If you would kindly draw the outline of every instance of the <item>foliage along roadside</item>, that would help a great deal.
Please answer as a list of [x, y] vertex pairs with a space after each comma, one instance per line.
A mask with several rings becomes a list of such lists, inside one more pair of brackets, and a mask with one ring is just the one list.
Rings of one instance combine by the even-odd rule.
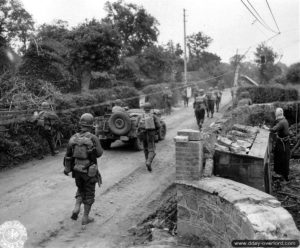
[[[72, 134], [78, 130], [78, 122], [81, 115], [86, 112], [92, 113], [95, 117], [104, 114], [105, 110], [105, 105], [82, 110], [79, 109], [74, 111], [59, 113], [62, 110], [66, 110], [70, 108], [79, 108], [81, 107], [105, 102], [109, 100], [114, 100], [118, 98], [122, 99], [136, 96], [135, 99], [124, 101], [124, 104], [131, 108], [135, 108], [139, 107], [139, 93], [135, 88], [123, 86], [124, 87], [116, 87], [113, 89], [100, 89], [76, 95], [72, 94], [61, 95], [59, 94], [54, 97], [53, 102], [55, 107], [58, 111], [59, 118], [61, 119], [62, 123], [57, 129], [62, 136], [62, 145], [65, 144]], [[34, 124], [29, 121], [18, 123], [16, 123], [5, 126], [7, 130], [6, 132], [0, 132], [0, 168], [24, 162], [40, 156], [40, 155], [49, 153], [48, 144], [39, 135]]]
[[277, 86], [271, 86], [247, 87], [242, 87], [238, 88], [237, 93], [237, 95], [238, 99], [242, 94], [242, 93], [246, 91], [250, 93], [250, 97], [253, 103], [264, 103], [277, 102], [290, 101], [294, 101], [298, 100], [298, 91], [294, 88], [285, 88]]

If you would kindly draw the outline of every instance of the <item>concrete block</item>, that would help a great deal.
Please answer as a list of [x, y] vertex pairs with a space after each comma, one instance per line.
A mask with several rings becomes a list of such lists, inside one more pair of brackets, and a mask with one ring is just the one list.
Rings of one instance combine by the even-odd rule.
[[178, 136], [174, 137], [174, 140], [176, 143], [179, 142], [187, 143], [189, 141], [189, 137], [188, 136], [184, 136], [176, 135]]
[[213, 159], [208, 158], [208, 159], [205, 160], [205, 165], [203, 175], [205, 177], [211, 177], [213, 173], [213, 168], [214, 162], [213, 164]]
[[201, 135], [200, 131], [189, 129], [184, 129], [179, 131], [178, 130], [177, 135], [184, 136], [188, 136], [190, 142], [191, 141], [200, 141], [201, 139]]

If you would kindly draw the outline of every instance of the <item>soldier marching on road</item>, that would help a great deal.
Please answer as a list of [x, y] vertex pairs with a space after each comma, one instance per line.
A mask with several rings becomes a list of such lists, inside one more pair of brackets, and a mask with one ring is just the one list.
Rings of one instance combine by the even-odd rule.
[[97, 159], [103, 154], [103, 150], [98, 139], [92, 132], [94, 122], [94, 118], [90, 113], [86, 113], [81, 116], [79, 123], [80, 127], [80, 132], [72, 136], [69, 141], [64, 161], [64, 165], [65, 167], [64, 172], [67, 176], [72, 171], [72, 177], [75, 178], [75, 182], [77, 187], [75, 208], [72, 213], [71, 219], [77, 220], [80, 210], [81, 204], [84, 203], [84, 212], [82, 220], [82, 226], [94, 221], [89, 215], [91, 207], [95, 200], [95, 186], [98, 181], [99, 185], [102, 183], [101, 176], [98, 170]]
[[143, 107], [145, 112], [143, 115], [138, 117], [137, 121], [138, 133], [139, 137], [143, 142], [144, 151], [146, 162], [146, 166], [149, 172], [153, 171], [152, 170], [151, 164], [156, 154], [155, 151], [155, 135], [156, 131], [160, 128], [160, 122], [157, 116], [156, 117], [153, 113], [149, 113], [152, 107], [150, 103], [146, 102]]
[[214, 88], [214, 92], [216, 100], [216, 112], [219, 112], [219, 108], [222, 96], [222, 94], [221, 90], [219, 90], [217, 86]]
[[209, 113], [211, 113], [211, 118], [213, 118], [215, 103], [216, 98], [212, 88], [211, 86], [206, 94], [206, 99], [207, 113], [207, 117], [209, 117]]
[[199, 90], [199, 94], [195, 95], [194, 108], [195, 115], [197, 122], [197, 124], [200, 130], [201, 130], [205, 117], [205, 110], [207, 107], [206, 108], [206, 103], [205, 99], [204, 90], [202, 89]]

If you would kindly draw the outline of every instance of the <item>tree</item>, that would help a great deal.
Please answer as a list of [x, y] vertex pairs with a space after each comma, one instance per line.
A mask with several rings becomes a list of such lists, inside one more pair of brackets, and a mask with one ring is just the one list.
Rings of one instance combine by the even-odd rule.
[[34, 22], [31, 15], [24, 9], [21, 3], [17, 0], [0, 0], [0, 34], [1, 38], [0, 43], [3, 45], [10, 45], [18, 48], [20, 42], [22, 44], [20, 48], [21, 53], [25, 52], [31, 35], [34, 28]]
[[244, 56], [239, 54], [235, 54], [234, 56], [230, 58], [230, 65], [234, 68], [236, 68], [237, 65], [243, 61], [244, 57]]
[[189, 54], [190, 58], [193, 57], [199, 58], [201, 53], [202, 52], [208, 47], [213, 40], [202, 32], [197, 32], [199, 33], [195, 33], [189, 36], [187, 36], [187, 46], [189, 50]]
[[293, 64], [288, 68], [286, 76], [287, 81], [292, 83], [295, 84], [299, 84], [300, 82], [300, 63], [297, 63]]
[[263, 43], [256, 48], [256, 52], [254, 53], [255, 57], [255, 61], [259, 66], [260, 80], [261, 84], [266, 84], [270, 82], [270, 80], [276, 76], [281, 74], [281, 70], [280, 67], [274, 64], [275, 60], [278, 56], [278, 54], [274, 51], [272, 47], [268, 47]]
[[103, 22], [101, 23], [93, 19], [82, 24], [70, 31], [67, 37], [68, 57], [73, 68], [78, 72], [78, 76], [80, 79], [82, 91], [89, 89], [92, 71], [107, 71], [119, 64], [119, 58], [121, 46], [121, 41], [118, 32], [110, 25]]
[[122, 43], [122, 51], [124, 55], [131, 56], [140, 53], [143, 49], [152, 45], [156, 42], [159, 33], [157, 27], [159, 22], [152, 16], [142, 7], [138, 6], [134, 4], [127, 4], [120, 0], [114, 3], [106, 2], [105, 9], [108, 13], [104, 21], [112, 25], [116, 29], [117, 29], [121, 37]]
[[175, 55], [179, 57], [181, 57], [183, 53], [183, 51], [180, 44], [178, 43], [177, 42], [175, 49]]
[[187, 37], [187, 45], [189, 53], [189, 59], [187, 67], [188, 67], [188, 71], [196, 71], [200, 69], [203, 64], [201, 64], [201, 58], [202, 54], [212, 41], [212, 39], [208, 36], [201, 32], [198, 32]]
[[37, 43], [33, 41], [30, 44], [23, 57], [22, 63], [19, 69], [19, 74], [23, 76], [27, 76], [34, 79], [39, 79], [49, 81], [63, 92], [68, 92], [78, 90], [78, 83], [71, 69], [70, 62], [68, 58], [68, 47], [62, 42], [49, 38], [50, 39], [37, 40]]
[[68, 26], [68, 22], [66, 21], [61, 20], [57, 20], [52, 24], [44, 24], [38, 27], [37, 39], [40, 40], [47, 40], [52, 39], [60, 42], [65, 40], [66, 38], [66, 36], [69, 32]]

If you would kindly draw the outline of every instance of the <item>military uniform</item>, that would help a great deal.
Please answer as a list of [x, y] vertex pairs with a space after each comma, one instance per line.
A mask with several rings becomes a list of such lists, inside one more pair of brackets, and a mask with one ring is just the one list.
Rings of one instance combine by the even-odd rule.
[[200, 95], [195, 97], [194, 106], [194, 111], [197, 122], [199, 129], [201, 129], [205, 118], [205, 113], [206, 105], [205, 96], [202, 91], [200, 94]]
[[45, 103], [42, 103], [42, 109], [44, 110], [40, 111], [37, 115], [34, 115], [34, 122], [36, 122], [38, 127], [38, 131], [41, 137], [46, 140], [49, 145], [52, 156], [59, 152], [56, 150], [56, 146], [54, 142], [54, 130], [53, 126], [59, 123], [60, 123], [60, 121], [58, 117], [55, 113], [54, 111], [51, 111], [50, 106], [47, 102], [43, 102]]
[[211, 118], [213, 118], [215, 103], [216, 98], [212, 88], [209, 88], [209, 90], [206, 94], [206, 99], [207, 113], [207, 117], [209, 117], [209, 113], [211, 113]]
[[[159, 118], [155, 115], [151, 113], [150, 114], [151, 106], [149, 103], [145, 103], [144, 110], [145, 108], [145, 114], [142, 114], [144, 115], [138, 117], [137, 121], [138, 131], [139, 138], [142, 140], [146, 162], [146, 166], [149, 172], [153, 171], [152, 170], [151, 165], [154, 158], [156, 154], [155, 151], [155, 136], [156, 130], [157, 130], [161, 127]], [[149, 122], [151, 126], [147, 126], [147, 122]]]
[[[71, 167], [72, 177], [75, 178], [75, 183], [77, 187], [76, 197], [76, 203], [71, 218], [75, 220], [78, 218], [81, 203], [85, 204], [84, 205], [84, 215], [82, 221], [83, 226], [94, 220], [88, 216], [90, 211], [91, 207], [95, 200], [95, 186], [99, 179], [100, 175], [98, 169], [97, 158], [103, 155], [103, 150], [100, 144], [99, 140], [95, 135], [90, 132], [93, 124], [93, 116], [90, 114], [83, 114], [80, 123], [81, 131], [72, 136], [69, 141], [67, 148], [67, 151], [65, 156], [65, 160], [71, 160], [72, 165], [67, 168]], [[65, 174], [68, 174], [68, 169], [66, 169], [66, 162], [65, 164]]]
[[221, 101], [222, 93], [217, 87], [215, 87], [215, 91], [214, 92], [216, 100], [215, 104], [216, 102], [216, 110], [218, 113], [219, 109], [219, 106]]
[[169, 115], [171, 114], [172, 102], [172, 92], [167, 88], [165, 89], [168, 90], [164, 93], [163, 98], [165, 106], [166, 114]]

